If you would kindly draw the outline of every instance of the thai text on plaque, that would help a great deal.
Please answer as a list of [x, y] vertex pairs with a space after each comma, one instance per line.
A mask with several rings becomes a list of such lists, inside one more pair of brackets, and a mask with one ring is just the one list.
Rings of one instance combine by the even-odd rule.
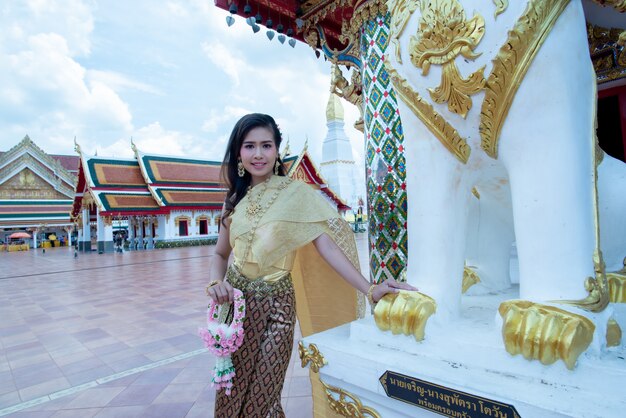
[[420, 407], [448, 417], [459, 418], [521, 418], [514, 406], [500, 402], [442, 386], [419, 379], [390, 371], [386, 371], [379, 379], [388, 397], [395, 399]]

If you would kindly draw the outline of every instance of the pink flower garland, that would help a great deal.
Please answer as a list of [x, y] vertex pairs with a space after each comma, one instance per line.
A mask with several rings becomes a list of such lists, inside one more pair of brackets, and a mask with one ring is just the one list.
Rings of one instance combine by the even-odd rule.
[[[209, 351], [217, 357], [212, 380], [213, 385], [218, 389], [226, 388], [226, 395], [231, 395], [232, 381], [235, 375], [235, 369], [230, 356], [242, 345], [244, 337], [243, 323], [245, 315], [245, 300], [242, 293], [239, 289], [234, 289], [234, 311], [233, 320], [230, 325], [218, 323], [219, 313], [218, 306], [211, 299], [209, 303], [207, 313], [207, 329], [203, 328], [199, 329], [199, 333]], [[220, 305], [220, 310], [229, 308], [227, 304]]]

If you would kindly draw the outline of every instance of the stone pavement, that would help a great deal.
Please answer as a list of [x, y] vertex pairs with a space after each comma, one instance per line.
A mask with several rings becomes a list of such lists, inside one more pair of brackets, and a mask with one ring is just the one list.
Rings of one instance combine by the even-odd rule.
[[[80, 254], [75, 259], [72, 249], [63, 248], [0, 254], [0, 416], [21, 417], [99, 417], [212, 417], [215, 393], [209, 382], [214, 359], [203, 347], [196, 329], [204, 324], [207, 300], [204, 291], [209, 256], [214, 247], [190, 247], [186, 248], [106, 254]], [[281, 400], [287, 417], [312, 417], [312, 403], [307, 370], [300, 367], [297, 351], [298, 330]], [[367, 268], [367, 238], [365, 234], [357, 234], [362, 268]]]

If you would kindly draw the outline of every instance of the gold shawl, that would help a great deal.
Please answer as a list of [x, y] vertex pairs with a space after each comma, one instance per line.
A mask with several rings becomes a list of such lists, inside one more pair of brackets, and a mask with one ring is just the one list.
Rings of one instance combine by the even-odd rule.
[[[263, 206], [279, 191], [276, 199], [262, 216], [258, 224], [247, 259], [257, 263], [260, 276], [275, 271], [272, 266], [280, 265], [296, 251], [295, 258], [291, 272], [295, 289], [297, 314], [303, 337], [355, 320], [364, 315], [365, 307], [364, 297], [334, 271], [319, 254], [312, 241], [324, 233], [328, 234], [341, 249], [354, 266], [359, 269], [358, 255], [353, 233], [348, 224], [322, 196], [306, 183], [274, 175], [270, 180], [260, 202]], [[230, 228], [230, 239], [236, 256], [245, 252], [235, 247], [247, 244], [247, 236], [253, 227], [245, 213], [249, 202], [250, 192], [238, 204], [233, 213]]]

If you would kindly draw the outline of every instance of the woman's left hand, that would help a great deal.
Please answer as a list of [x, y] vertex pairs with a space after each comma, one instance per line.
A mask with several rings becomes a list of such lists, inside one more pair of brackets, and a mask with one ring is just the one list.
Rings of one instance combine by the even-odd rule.
[[375, 286], [372, 292], [372, 298], [375, 303], [379, 301], [383, 296], [389, 293], [397, 293], [400, 289], [404, 290], [415, 291], [419, 290], [413, 286], [412, 286], [407, 283], [399, 282], [393, 279], [388, 279], [383, 282]]

